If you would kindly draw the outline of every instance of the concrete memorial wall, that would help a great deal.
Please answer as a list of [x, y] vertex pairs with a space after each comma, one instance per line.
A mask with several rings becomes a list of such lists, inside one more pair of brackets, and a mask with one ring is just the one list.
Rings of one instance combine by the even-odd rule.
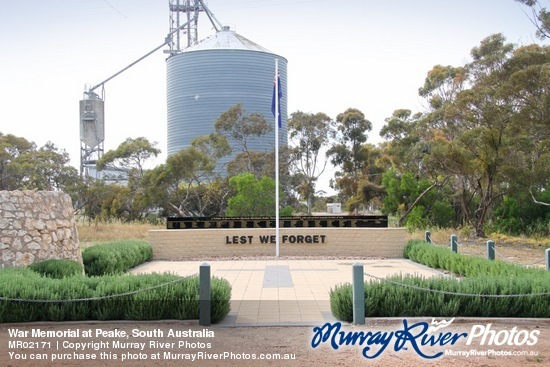
[[[318, 256], [402, 258], [406, 239], [406, 230], [402, 228], [387, 228], [387, 219], [382, 216], [362, 217], [343, 217], [289, 218], [281, 219], [280, 223], [286, 225], [280, 229], [279, 256]], [[276, 252], [274, 220], [265, 218], [251, 219], [220, 218], [216, 219], [193, 220], [189, 219], [168, 220], [166, 230], [149, 230], [148, 239], [153, 248], [153, 259], [158, 260], [173, 260], [190, 258], [248, 256], [274, 256]]]

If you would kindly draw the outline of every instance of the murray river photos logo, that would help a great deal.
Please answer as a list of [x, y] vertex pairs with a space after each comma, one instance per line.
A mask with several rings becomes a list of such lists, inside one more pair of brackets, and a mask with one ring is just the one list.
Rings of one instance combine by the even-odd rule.
[[[313, 335], [311, 343], [312, 348], [316, 348], [322, 344], [327, 344], [335, 350], [343, 346], [354, 346], [362, 348], [361, 353], [366, 359], [373, 359], [381, 356], [388, 347], [392, 347], [395, 352], [406, 350], [413, 350], [420, 356], [427, 359], [433, 359], [441, 357], [445, 352], [444, 347], [452, 346], [461, 341], [465, 341], [465, 345], [470, 346], [534, 346], [538, 341], [539, 330], [518, 330], [517, 326], [510, 329], [494, 330], [491, 324], [481, 325], [473, 325], [469, 333], [463, 332], [458, 333], [446, 330], [453, 322], [454, 318], [449, 321], [445, 320], [437, 321], [433, 318], [431, 324], [423, 321], [412, 323], [405, 319], [402, 320], [402, 329], [391, 331], [374, 331], [370, 330], [354, 331], [343, 331], [341, 322], [331, 323], [326, 323], [322, 326], [313, 328]], [[433, 352], [433, 347], [442, 347], [440, 351]], [[432, 353], [424, 351], [429, 347]]]

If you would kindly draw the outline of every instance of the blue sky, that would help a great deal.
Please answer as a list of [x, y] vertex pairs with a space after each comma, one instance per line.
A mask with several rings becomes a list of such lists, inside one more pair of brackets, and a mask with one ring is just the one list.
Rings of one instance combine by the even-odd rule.
[[[537, 42], [534, 28], [524, 12], [525, 8], [513, 0], [385, 0], [342, 0], [338, 2], [323, 0], [208, 0], [207, 4], [220, 22], [271, 51], [288, 58], [288, 111], [323, 112], [334, 118], [349, 107], [359, 108], [374, 125], [368, 141], [375, 143], [381, 141], [378, 132], [392, 112], [400, 107], [420, 112], [425, 107], [417, 92], [429, 70], [436, 64], [461, 65], [469, 61], [469, 51], [488, 35], [501, 32], [509, 41], [520, 45]], [[75, 167], [79, 166], [79, 137], [78, 102], [82, 97], [85, 84], [97, 84], [162, 43], [168, 31], [168, 0], [49, 0], [36, 2], [5, 1], [0, 12], [0, 99], [2, 107], [0, 131], [27, 138], [41, 146], [49, 140], [68, 152]], [[114, 149], [126, 138], [144, 136], [157, 143], [163, 153], [152, 165], [163, 162], [166, 156], [165, 54], [159, 51], [106, 84], [106, 150]], [[203, 15], [200, 20], [199, 39], [214, 33], [208, 19]]]

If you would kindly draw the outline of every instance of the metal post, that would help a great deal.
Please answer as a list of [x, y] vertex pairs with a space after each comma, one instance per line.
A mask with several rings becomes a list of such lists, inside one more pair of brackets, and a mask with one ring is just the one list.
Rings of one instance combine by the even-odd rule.
[[454, 234], [450, 236], [450, 243], [451, 251], [455, 253], [457, 253], [457, 235], [454, 235]]
[[545, 252], [546, 266], [546, 270], [550, 272], [550, 248], [546, 249]]
[[199, 302], [199, 325], [204, 326], [211, 326], [211, 297], [210, 292], [211, 288], [210, 265], [204, 262], [200, 267], [199, 276], [200, 283]]
[[488, 241], [487, 242], [487, 258], [490, 260], [495, 260], [495, 245], [494, 241], [490, 240]]
[[355, 263], [352, 268], [353, 272], [353, 324], [361, 325], [365, 325], [365, 303], [364, 280], [364, 269], [363, 265], [359, 263]]
[[431, 235], [430, 231], [425, 231], [425, 241], [428, 243], [432, 243], [431, 240]]

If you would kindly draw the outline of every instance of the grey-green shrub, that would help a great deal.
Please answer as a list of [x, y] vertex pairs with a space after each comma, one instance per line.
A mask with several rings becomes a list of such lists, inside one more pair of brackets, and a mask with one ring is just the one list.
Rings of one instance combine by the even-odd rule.
[[456, 253], [447, 248], [435, 246], [420, 240], [412, 240], [407, 243], [404, 253], [405, 258], [409, 258], [413, 261], [423, 264], [435, 269], [444, 269], [458, 275], [469, 277], [497, 275], [509, 276], [510, 275], [516, 275], [537, 274], [541, 269], [529, 268], [497, 260], [490, 260], [471, 255]]
[[[65, 321], [92, 320], [146, 320], [169, 319], [198, 319], [199, 282], [197, 276], [182, 278], [168, 274], [126, 275], [116, 275], [96, 277], [75, 276], [61, 279], [45, 278], [27, 268], [11, 268], [0, 270], [0, 322]], [[225, 280], [213, 276], [211, 286], [212, 308], [212, 323], [220, 322], [230, 310], [231, 285]], [[164, 286], [149, 290], [120, 297], [105, 297], [142, 290], [164, 284]], [[34, 302], [26, 300], [80, 300], [68, 302]]]
[[30, 269], [44, 276], [59, 279], [66, 277], [70, 277], [76, 275], [81, 275], [83, 272], [83, 266], [78, 262], [74, 260], [64, 259], [50, 259], [29, 265]]
[[[417, 316], [450, 317], [456, 316], [469, 317], [507, 317], [550, 318], [550, 273], [541, 269], [528, 268], [499, 261], [492, 261], [469, 255], [456, 254], [448, 249], [437, 247], [422, 241], [413, 240], [408, 243], [404, 255], [412, 260], [434, 268], [444, 269], [466, 277], [459, 280], [447, 277], [431, 278], [427, 279], [414, 276], [394, 277], [384, 281], [369, 281], [365, 283], [365, 317], [413, 317]], [[337, 286], [330, 291], [331, 311], [336, 318], [349, 322], [353, 319], [352, 300], [352, 284], [346, 283]], [[513, 297], [487, 297], [483, 295], [526, 295], [544, 293], [548, 295]], [[442, 291], [438, 292], [425, 291], [418, 288]], [[402, 283], [410, 287], [390, 282]], [[458, 294], [479, 295], [468, 296]]]
[[136, 266], [148, 261], [152, 258], [152, 249], [149, 243], [142, 241], [122, 241], [118, 242], [97, 245], [86, 248], [82, 253], [84, 267], [86, 274], [90, 276], [101, 275], [118, 274], [123, 273]]
[[[482, 295], [523, 295], [535, 293], [550, 293], [550, 285], [545, 277], [482, 277], [461, 279], [460, 281], [446, 278], [424, 278], [409, 276], [402, 277], [398, 276], [388, 280], [422, 288], [442, 291], [447, 293], [426, 291], [395, 284], [385, 281], [381, 282], [375, 281], [365, 283], [365, 317], [417, 317], [422, 316], [445, 317], [503, 317], [546, 318], [550, 317], [550, 295], [540, 296], [510, 297], [486, 297]], [[330, 291], [331, 312], [337, 319], [350, 322], [353, 318], [352, 307], [352, 285], [348, 283], [339, 285]], [[470, 296], [451, 294], [450, 293], [472, 294], [480, 296]]]

